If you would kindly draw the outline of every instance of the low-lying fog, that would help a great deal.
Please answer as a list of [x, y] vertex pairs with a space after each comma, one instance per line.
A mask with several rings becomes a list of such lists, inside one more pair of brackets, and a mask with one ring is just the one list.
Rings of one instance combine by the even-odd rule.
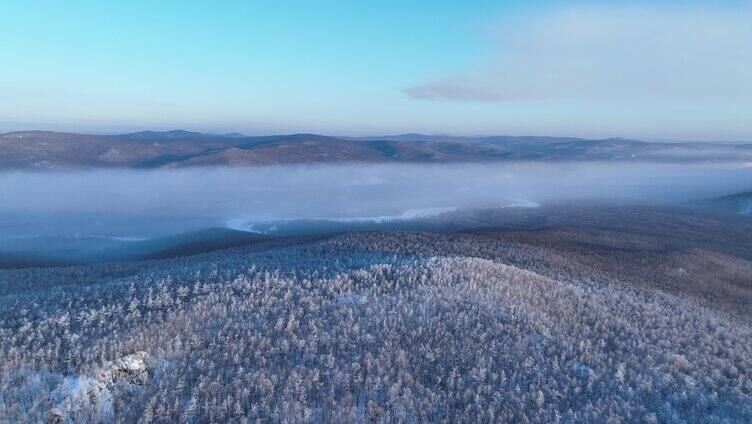
[[419, 217], [464, 208], [520, 206], [528, 207], [555, 202], [577, 201], [662, 203], [681, 202], [752, 189], [752, 168], [743, 164], [672, 165], [647, 163], [516, 163], [417, 165], [368, 165], [364, 164], [266, 167], [237, 169], [229, 168], [142, 171], [122, 170], [63, 171], [55, 172], [8, 172], [0, 174], [0, 238], [44, 235], [76, 235], [131, 238], [149, 237], [212, 226], [251, 229], [256, 223], [303, 218], [373, 221]]

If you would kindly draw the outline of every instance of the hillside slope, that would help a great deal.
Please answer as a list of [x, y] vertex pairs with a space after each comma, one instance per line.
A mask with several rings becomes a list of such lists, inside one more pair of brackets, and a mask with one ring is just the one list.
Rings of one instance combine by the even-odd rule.
[[700, 249], [674, 250], [663, 245], [660, 238], [607, 232], [547, 230], [545, 234], [496, 232], [455, 235], [401, 232], [354, 233], [282, 244], [256, 245], [183, 258], [56, 269], [0, 271], [0, 380], [0, 417], [9, 422], [74, 422], [154, 420], [164, 422], [288, 421], [293, 422], [619, 422], [749, 422], [752, 418], [752, 262]]
[[712, 209], [723, 211], [746, 216], [752, 216], [752, 191], [748, 191], [709, 199], [700, 204]]
[[341, 138], [310, 134], [251, 137], [236, 133], [217, 135], [176, 130], [165, 132], [145, 132], [117, 135], [91, 135], [37, 131], [15, 132], [0, 135], [0, 169], [108, 168], [113, 167], [146, 168], [201, 166], [244, 166], [344, 162], [348, 161], [367, 162], [472, 162], [502, 160], [640, 160], [665, 162], [752, 161], [752, 144], [686, 143], [653, 143], [621, 139], [590, 140], [562, 137], [518, 137], [510, 136], [474, 137], [426, 136], [415, 134], [370, 138]]

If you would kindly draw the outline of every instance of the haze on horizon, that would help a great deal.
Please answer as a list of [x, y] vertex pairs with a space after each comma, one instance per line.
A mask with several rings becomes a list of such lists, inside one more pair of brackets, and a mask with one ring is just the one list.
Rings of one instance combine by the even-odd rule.
[[101, 133], [174, 129], [255, 134], [309, 132], [333, 135], [369, 135], [412, 132], [470, 135], [494, 134], [605, 137], [615, 136], [653, 140], [752, 140], [752, 10], [744, 1], [710, 5], [699, 2], [564, 2], [479, 1], [468, 4], [411, 0], [397, 5], [331, 1], [241, 5], [225, 1], [208, 4], [176, 2], [111, 4], [84, 1], [27, 3], [13, 0], [4, 4], [3, 41], [0, 47], [3, 63], [0, 74], [0, 132], [37, 129]]

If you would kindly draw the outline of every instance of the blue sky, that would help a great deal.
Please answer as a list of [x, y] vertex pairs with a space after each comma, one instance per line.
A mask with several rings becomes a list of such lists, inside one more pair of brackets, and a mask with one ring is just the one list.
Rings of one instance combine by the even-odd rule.
[[43, 129], [101, 132], [180, 128], [208, 131], [240, 131], [252, 134], [307, 132], [354, 135], [411, 132], [466, 134], [526, 134], [635, 137], [657, 139], [752, 139], [752, 34], [748, 5], [731, 1], [711, 7], [693, 2], [644, 3], [544, 2], [428, 1], [387, 2], [357, 1], [153, 2], [141, 1], [119, 2], [4, 2], [0, 42], [0, 130]]

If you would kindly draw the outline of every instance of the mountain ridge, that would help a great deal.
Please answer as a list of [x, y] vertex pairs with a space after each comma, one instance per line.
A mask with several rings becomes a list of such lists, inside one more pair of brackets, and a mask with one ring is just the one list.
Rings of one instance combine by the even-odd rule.
[[108, 135], [83, 134], [34, 130], [0, 134], [0, 170], [22, 169], [139, 168], [175, 168], [197, 166], [250, 166], [352, 162], [386, 163], [395, 162], [474, 162], [540, 160], [608, 160], [666, 162], [752, 162], [752, 144], [697, 143], [693, 142], [663, 143], [620, 138], [590, 139], [571, 137], [495, 135], [475, 137], [408, 133], [395, 135], [360, 137], [339, 137], [308, 133], [300, 133], [262, 136], [249, 136], [238, 133], [212, 134], [177, 129], [163, 132], [149, 131]]

